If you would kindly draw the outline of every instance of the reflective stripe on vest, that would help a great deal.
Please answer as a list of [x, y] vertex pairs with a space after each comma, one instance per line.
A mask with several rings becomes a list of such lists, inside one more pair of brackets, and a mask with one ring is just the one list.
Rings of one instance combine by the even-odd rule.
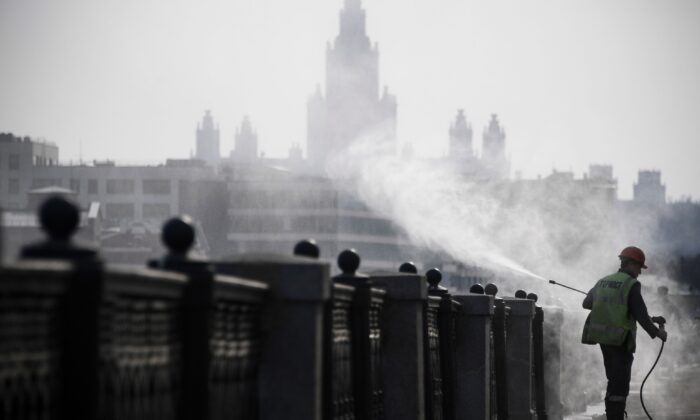
[[626, 343], [629, 351], [634, 352], [636, 345], [636, 322], [629, 312], [628, 303], [629, 291], [638, 281], [622, 271], [600, 279], [592, 291], [592, 308], [584, 327], [582, 342], [589, 344], [595, 343], [620, 346]]

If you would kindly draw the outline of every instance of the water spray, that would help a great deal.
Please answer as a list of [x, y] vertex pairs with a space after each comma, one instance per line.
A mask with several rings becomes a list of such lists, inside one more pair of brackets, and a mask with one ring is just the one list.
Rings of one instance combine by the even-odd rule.
[[582, 291], [582, 290], [571, 287], [555, 281], [553, 280], [549, 280], [549, 283], [552, 284], [560, 286], [577, 292], [587, 295], [587, 292]]

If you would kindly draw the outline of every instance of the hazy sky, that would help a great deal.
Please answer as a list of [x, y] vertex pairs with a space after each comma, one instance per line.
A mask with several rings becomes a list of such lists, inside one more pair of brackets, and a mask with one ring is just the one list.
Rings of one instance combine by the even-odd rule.
[[[380, 80], [397, 96], [399, 142], [412, 142], [417, 153], [432, 157], [446, 152], [448, 127], [458, 108], [463, 108], [475, 130], [476, 145], [491, 113], [498, 113], [507, 131], [507, 147], [515, 169], [525, 177], [550, 174], [553, 169], [574, 171], [579, 177], [590, 163], [613, 163], [621, 198], [630, 198], [637, 169], [660, 169], [670, 197], [700, 196], [700, 170], [696, 162], [700, 153], [700, 0], [480, 0], [436, 0], [430, 1], [364, 0], [369, 37], [380, 46]], [[235, 131], [244, 115], [249, 115], [260, 136], [260, 149], [270, 156], [285, 156], [292, 142], [306, 146], [306, 99], [324, 79], [326, 43], [336, 37], [342, 0], [61, 0], [0, 0], [0, 130], [45, 138], [60, 145], [62, 160], [82, 158], [157, 162], [169, 157], [187, 157], [194, 148], [196, 124], [208, 108], [221, 126], [222, 153], [229, 154]]]

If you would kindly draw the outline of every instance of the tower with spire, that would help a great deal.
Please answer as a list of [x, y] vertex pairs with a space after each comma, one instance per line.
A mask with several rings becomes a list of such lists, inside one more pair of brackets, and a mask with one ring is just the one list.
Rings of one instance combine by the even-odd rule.
[[506, 136], [505, 131], [501, 125], [496, 114], [492, 114], [489, 124], [483, 132], [482, 159], [482, 163], [492, 178], [503, 179], [508, 178], [510, 170], [510, 163], [506, 155], [505, 146], [505, 142]]
[[473, 132], [471, 126], [467, 121], [463, 109], [459, 109], [454, 122], [449, 129], [449, 148], [448, 155], [452, 158], [461, 160], [472, 159], [474, 156], [472, 144]]
[[234, 149], [231, 153], [231, 157], [236, 161], [243, 162], [252, 162], [258, 158], [258, 134], [253, 130], [251, 122], [248, 116], [245, 116], [240, 127], [236, 131]]
[[210, 110], [206, 110], [201, 122], [198, 126], [196, 132], [196, 147], [195, 158], [202, 160], [210, 164], [214, 164], [220, 160], [220, 141], [218, 124], [215, 126]]
[[387, 146], [390, 151], [395, 152], [396, 144], [396, 100], [385, 87], [380, 96], [379, 88], [378, 51], [376, 44], [372, 46], [365, 27], [366, 17], [359, 0], [345, 0], [343, 8], [340, 13], [340, 30], [332, 46], [328, 45], [326, 55], [326, 74], [325, 97], [319, 86], [308, 101], [307, 140], [307, 155], [312, 164], [321, 167], [329, 156], [346, 148], [355, 140], [365, 137]]

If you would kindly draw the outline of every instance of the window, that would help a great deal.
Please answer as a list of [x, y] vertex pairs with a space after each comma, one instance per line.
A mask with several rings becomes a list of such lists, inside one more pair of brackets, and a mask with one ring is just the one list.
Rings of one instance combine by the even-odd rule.
[[8, 155], [8, 168], [11, 170], [19, 170], [20, 168], [20, 156], [17, 154], [12, 154]]
[[107, 194], [134, 194], [134, 181], [129, 179], [108, 179], [106, 188]]
[[105, 206], [105, 218], [115, 218], [119, 219], [128, 218], [134, 218], [135, 211], [134, 210], [134, 204], [130, 203], [107, 203]]
[[99, 194], [98, 193], [98, 180], [96, 179], [89, 179], [88, 182], [88, 194], [93, 195]]
[[142, 184], [143, 194], [162, 195], [169, 195], [171, 192], [171, 184], [170, 180], [166, 179], [144, 179]]
[[79, 194], [80, 194], [80, 180], [78, 179], [70, 179], [69, 184], [71, 190]]
[[8, 190], [9, 194], [19, 194], [19, 179], [14, 178], [8, 180]]
[[169, 203], [147, 203], [143, 205], [143, 219], [163, 219], [167, 218], [171, 216], [170, 207]]

